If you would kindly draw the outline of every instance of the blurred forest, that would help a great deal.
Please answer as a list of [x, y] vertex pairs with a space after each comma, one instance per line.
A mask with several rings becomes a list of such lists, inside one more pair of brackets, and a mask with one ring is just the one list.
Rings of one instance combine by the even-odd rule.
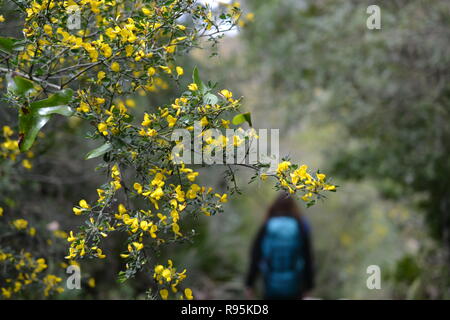
[[[182, 65], [186, 71], [197, 66], [201, 73], [244, 98], [245, 109], [251, 112], [255, 128], [280, 128], [280, 153], [328, 172], [340, 189], [325, 201], [307, 209], [301, 204], [301, 209], [312, 225], [317, 278], [312, 296], [327, 299], [450, 299], [449, 267], [450, 259], [450, 143], [450, 2], [443, 0], [348, 1], [306, 0], [248, 0], [240, 2], [244, 12], [240, 28], [225, 35], [218, 44], [204, 43], [203, 49], [194, 49]], [[67, 231], [80, 219], [70, 213], [74, 203], [93, 194], [101, 179], [95, 175], [96, 160], [83, 160], [84, 154], [96, 146], [82, 136], [88, 126], [74, 118], [67, 119], [58, 118], [43, 129], [46, 139], [40, 139], [33, 149], [33, 169], [1, 168], [0, 177], [1, 202], [16, 210], [17, 215], [26, 216], [42, 229], [52, 231], [48, 238], [57, 243], [51, 268], [58, 269], [63, 260], [66, 244], [53, 230]], [[232, 196], [223, 214], [208, 218], [192, 219], [197, 234], [193, 242], [167, 253], [178, 265], [187, 267], [190, 274], [187, 282], [193, 289], [197, 299], [242, 299], [250, 245], [276, 193], [268, 186], [257, 183], [249, 184], [244, 170], [237, 181], [243, 193]], [[145, 290], [151, 280], [138, 278], [119, 285], [115, 276], [124, 263], [111, 257], [104, 261], [83, 262], [81, 267], [95, 282], [82, 291], [70, 290], [59, 296], [64, 299], [104, 298], [109, 299], [145, 298]], [[175, 85], [146, 97], [137, 96], [125, 103], [134, 106], [135, 114], [141, 117], [146, 107], [160, 105], [181, 91]], [[379, 265], [382, 273], [382, 290], [369, 290], [366, 285], [368, 265]], [[377, 3], [381, 9], [382, 30], [368, 30], [366, 7]], [[222, 167], [218, 166], [214, 172], [199, 176], [200, 181], [225, 192]], [[6, 8], [2, 33], [14, 36], [18, 26]], [[16, 116], [1, 106], [0, 127]]]

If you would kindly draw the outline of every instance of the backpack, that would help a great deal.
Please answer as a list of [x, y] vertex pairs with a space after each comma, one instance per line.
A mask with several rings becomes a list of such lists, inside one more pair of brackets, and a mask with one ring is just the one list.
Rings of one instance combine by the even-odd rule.
[[262, 242], [262, 256], [260, 268], [264, 279], [265, 287], [265, 293], [267, 298], [292, 298], [300, 295], [302, 277], [304, 268], [303, 245], [301, 230], [299, 221], [292, 217], [283, 216], [279, 217], [273, 217], [268, 220]]

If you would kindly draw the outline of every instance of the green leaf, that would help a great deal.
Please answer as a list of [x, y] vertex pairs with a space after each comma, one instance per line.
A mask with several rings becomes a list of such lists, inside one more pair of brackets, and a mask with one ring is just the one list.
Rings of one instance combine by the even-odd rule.
[[[68, 88], [60, 91], [56, 93], [45, 99], [31, 103], [31, 105], [30, 105], [32, 109], [39, 109], [51, 107], [58, 107], [66, 106], [68, 102], [69, 103], [72, 98], [73, 94], [72, 90]], [[71, 114], [67, 114], [56, 112], [54, 112], [64, 115], [69, 116], [73, 114], [73, 111]]]
[[197, 67], [194, 67], [193, 74], [193, 81], [198, 87], [200, 91], [200, 92], [205, 93], [206, 89], [206, 88], [205, 84], [201, 81]]
[[197, 84], [198, 88], [199, 87], [202, 85], [202, 81], [200, 79], [198, 69], [195, 65], [193, 72], [193, 82]]
[[14, 76], [10, 73], [11, 74], [7, 74], [6, 78], [7, 84], [7, 90], [14, 93], [15, 94], [23, 97], [27, 96], [32, 93], [31, 92], [35, 90], [34, 82], [20, 76]]
[[85, 158], [86, 160], [98, 157], [112, 150], [112, 144], [109, 142], [107, 142], [105, 143], [99, 147], [92, 150], [86, 154]]
[[41, 116], [36, 113], [32, 113], [30, 109], [23, 108], [19, 115], [19, 132], [20, 130], [19, 139], [19, 145], [20, 151], [24, 152], [31, 148], [35, 140], [37, 135], [42, 127], [50, 120], [50, 116]]
[[242, 113], [235, 116], [234, 117], [232, 120], [232, 123], [235, 125], [239, 125], [245, 122], [246, 122], [251, 126], [252, 126], [251, 117], [251, 113], [249, 112], [245, 113]]
[[308, 208], [312, 206], [315, 205], [316, 201], [314, 200], [310, 200], [312, 201], [309, 201], [306, 205], [307, 209]]
[[13, 51], [21, 48], [21, 46], [19, 46], [20, 42], [22, 42], [17, 39], [8, 37], [0, 37], [0, 50], [1, 50], [7, 53], [12, 53]]
[[122, 283], [123, 283], [128, 280], [128, 276], [126, 272], [122, 271], [120, 271], [117, 278], [117, 282]]
[[71, 100], [73, 93], [72, 89], [65, 89], [56, 93], [45, 99], [31, 103], [29, 107], [23, 107], [19, 113], [19, 147], [22, 152], [31, 148], [40, 130], [51, 118], [52, 114], [58, 114], [66, 116], [71, 116], [73, 113], [72, 109], [66, 104]]
[[59, 114], [68, 117], [73, 115], [75, 113], [74, 112], [69, 106], [65, 105], [60, 105], [62, 106], [48, 107], [42, 108], [38, 110], [38, 115], [43, 116], [44, 116], [55, 114]]

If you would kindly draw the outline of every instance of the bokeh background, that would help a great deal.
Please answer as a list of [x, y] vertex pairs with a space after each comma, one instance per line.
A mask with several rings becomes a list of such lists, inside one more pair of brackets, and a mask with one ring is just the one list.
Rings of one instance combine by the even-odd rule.
[[[202, 49], [194, 49], [181, 63], [187, 72], [197, 66], [203, 78], [217, 81], [221, 88], [228, 88], [237, 96], [244, 96], [244, 109], [251, 112], [255, 128], [280, 128], [280, 153], [327, 173], [339, 187], [338, 192], [307, 210], [300, 202], [303, 214], [311, 221], [316, 269], [316, 287], [311, 296], [326, 299], [450, 299], [449, 267], [450, 256], [450, 2], [444, 0], [336, 1], [318, 0], [241, 0], [244, 12], [240, 27], [223, 36], [218, 44], [204, 42]], [[44, 130], [46, 139], [40, 139], [35, 151], [33, 168], [16, 177], [4, 167], [0, 173], [1, 200], [42, 228], [68, 230], [82, 221], [71, 213], [71, 208], [81, 197], [90, 201], [103, 178], [95, 173], [96, 160], [83, 161], [84, 154], [95, 147], [84, 135], [89, 126], [73, 118], [54, 120]], [[189, 221], [198, 233], [193, 242], [172, 249], [167, 253], [178, 266], [185, 266], [189, 272], [189, 283], [198, 299], [244, 299], [244, 281], [251, 242], [276, 194], [269, 184], [248, 183], [250, 176], [242, 168], [237, 183], [243, 194], [234, 194], [222, 215]], [[96, 283], [81, 291], [73, 290], [60, 295], [64, 299], [119, 299], [144, 298], [149, 279], [142, 276], [122, 284], [117, 284], [116, 275], [122, 267], [120, 259], [108, 254], [122, 239], [114, 239], [106, 252], [109, 258], [104, 261], [82, 262], [82, 268]], [[179, 87], [171, 85], [147, 97], [135, 96], [129, 103], [139, 117], [149, 107], [161, 105], [175, 97], [190, 80], [188, 75]], [[217, 166], [200, 175], [200, 182], [224, 191], [223, 167]], [[369, 290], [366, 285], [368, 265], [380, 265], [382, 277], [382, 290]], [[366, 28], [367, 6], [375, 3], [381, 7], [381, 31]], [[2, 34], [14, 35], [19, 29], [6, 6]], [[1, 105], [0, 125], [13, 122], [15, 116]], [[64, 260], [55, 253], [55, 262]], [[59, 268], [56, 262], [50, 267]]]

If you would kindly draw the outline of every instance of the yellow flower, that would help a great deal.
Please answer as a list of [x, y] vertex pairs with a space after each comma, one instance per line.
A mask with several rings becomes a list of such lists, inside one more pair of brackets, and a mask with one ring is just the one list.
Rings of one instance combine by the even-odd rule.
[[221, 119], [222, 125], [224, 128], [229, 128], [230, 121], [228, 120]]
[[226, 193], [222, 195], [222, 196], [216, 193], [215, 196], [218, 197], [220, 202], [225, 203], [227, 202], [227, 195]]
[[24, 219], [17, 219], [12, 222], [13, 226], [18, 230], [22, 230], [27, 228], [28, 224], [28, 221]]
[[147, 136], [152, 137], [157, 135], [157, 131], [154, 129], [149, 129], [151, 128], [147, 129], [147, 131], [143, 129], [142, 128], [139, 132], [139, 134], [143, 136]]
[[157, 186], [160, 187], [164, 186], [165, 182], [164, 183], [165, 176], [161, 173], [157, 173], [154, 178], [151, 182], [152, 187], [153, 186]]
[[143, 126], [148, 126], [152, 123], [152, 119], [151, 119], [149, 114], [145, 113], [144, 114], [144, 119], [142, 123], [140, 124]]
[[129, 107], [133, 108], [136, 107], [136, 103], [135, 100], [128, 98], [130, 99], [126, 99], [125, 104]]
[[136, 182], [135, 184], [134, 182], [133, 188], [138, 192], [136, 193], [141, 194], [143, 189], [141, 184], [140, 184]]
[[32, 169], [32, 165], [30, 161], [28, 159], [24, 159], [23, 161], [22, 159], [22, 166], [27, 169], [29, 170]]
[[36, 229], [33, 227], [32, 226], [29, 230], [29, 232], [30, 236], [34, 237], [36, 234]]
[[184, 291], [184, 293], [186, 297], [188, 300], [192, 300], [193, 298], [192, 290], [190, 288], [186, 288]]
[[150, 229], [149, 231], [149, 235], [150, 234], [152, 238], [156, 238], [157, 237], [156, 233], [158, 229], [157, 225], [153, 224]]
[[102, 54], [107, 58], [109, 58], [112, 54], [112, 48], [107, 44], [103, 44], [101, 47]]
[[292, 164], [288, 161], [284, 161], [279, 164], [277, 169], [277, 173], [280, 174], [285, 171], [288, 170], [291, 165]]
[[161, 64], [160, 68], [166, 72], [167, 74], [171, 74], [172, 72], [170, 68], [166, 66], [162, 66]]
[[105, 34], [110, 38], [112, 39], [116, 38], [116, 34], [118, 32], [112, 28], [109, 28], [105, 30]]
[[18, 141], [16, 140], [8, 140], [2, 144], [2, 146], [9, 150], [14, 151], [12, 150], [17, 150], [19, 148], [18, 143]]
[[86, 113], [90, 111], [90, 107], [89, 104], [83, 101], [82, 102], [81, 100], [80, 105], [77, 109], [77, 111]]
[[180, 228], [178, 224], [177, 223], [173, 223], [172, 226], [172, 230], [176, 235], [181, 236], [183, 235], [179, 232]]
[[147, 221], [141, 221], [140, 223], [140, 227], [143, 231], [147, 231], [148, 230], [149, 224]]
[[[2, 288], [1, 287], [3, 297], [7, 299], [11, 298], [12, 292], [11, 293], [12, 289], [13, 288], [6, 288], [8, 289]], [[0, 22], [2, 22], [5, 20], [3, 18], [3, 21], [0, 19]], [[0, 16], [0, 18], [2, 18], [4, 17], [2, 16]]]
[[98, 80], [100, 81], [106, 77], [106, 73], [103, 71], [99, 71], [97, 75]]
[[164, 269], [161, 274], [163, 278], [165, 278], [167, 282], [170, 282], [171, 280], [171, 271], [168, 269]]
[[107, 256], [103, 254], [101, 249], [99, 248], [97, 248], [96, 251], [97, 253], [97, 257], [101, 259], [107, 258], [105, 257]]
[[233, 138], [233, 145], [235, 146], [239, 146], [246, 140], [241, 139], [238, 135], [234, 135]]
[[192, 184], [190, 189], [187, 191], [186, 196], [190, 199], [195, 199], [197, 197], [197, 193], [201, 190], [200, 186], [199, 186], [196, 184]]
[[81, 215], [83, 211], [84, 210], [74, 207], [72, 208], [74, 209], [72, 209], [75, 215]]
[[170, 128], [174, 126], [176, 124], [177, 118], [174, 117], [170, 115], [168, 115], [166, 119], [168, 123], [169, 127]]
[[176, 48], [176, 45], [171, 45], [167, 46], [163, 49], [165, 49], [167, 53], [174, 53]]
[[34, 271], [38, 273], [43, 271], [44, 270], [48, 267], [44, 258], [40, 258], [36, 260], [37, 265]]
[[[5, 20], [4, 16], [2, 15], [0, 15], [0, 22], [4, 22]], [[3, 291], [3, 288], [2, 289]]]
[[4, 210], [1, 206], [0, 209], [0, 217], [3, 216]]
[[167, 300], [168, 296], [168, 290], [166, 289], [162, 289], [161, 291], [160, 289], [160, 294], [163, 300]]
[[205, 126], [208, 125], [209, 122], [207, 118], [206, 117], [205, 115], [200, 121], [201, 126]]
[[164, 193], [161, 187], [158, 187], [157, 189], [153, 191], [150, 195], [150, 197], [156, 200], [159, 200], [164, 194]]
[[107, 130], [108, 128], [107, 124], [103, 122], [102, 122], [100, 123], [99, 123], [97, 127], [100, 133], [101, 132], [104, 136], [105, 134], [105, 136], [109, 134]]
[[136, 250], [139, 251], [142, 249], [143, 249], [144, 245], [143, 243], [135, 242], [132, 243]]
[[196, 83], [192, 83], [188, 85], [188, 89], [192, 91], [197, 91], [198, 89], [198, 87]]
[[314, 195], [311, 193], [307, 193], [309, 194], [306, 194], [302, 197], [301, 198], [304, 202], [305, 200], [305, 202], [310, 200], [310, 198]]
[[176, 200], [179, 202], [184, 202], [185, 200], [185, 192], [181, 190], [181, 185], [179, 185], [175, 188], [176, 196]]
[[228, 100], [230, 100], [231, 99], [233, 95], [232, 92], [228, 91], [230, 90], [224, 89], [219, 92]]
[[161, 272], [165, 269], [164, 268], [162, 265], [157, 265], [154, 269], [154, 272], [157, 274], [163, 273]]
[[85, 209], [89, 209], [90, 207], [86, 201], [86, 200], [83, 199], [79, 201], [79, 206]]
[[190, 172], [192, 173], [188, 173], [186, 176], [188, 180], [192, 182], [195, 181], [196, 177], [200, 174], [197, 172]]
[[103, 201], [105, 198], [105, 191], [102, 189], [98, 189], [96, 190], [99, 197], [98, 202], [103, 202]]
[[111, 184], [114, 188], [116, 190], [120, 189], [121, 187], [121, 183], [119, 179], [119, 181], [115, 180], [117, 181], [112, 181]]
[[154, 67], [150, 67], [147, 71], [147, 73], [149, 77], [153, 76], [156, 72], [156, 69]]
[[325, 181], [324, 180], [326, 176], [327, 175], [323, 174], [318, 173], [316, 174], [317, 178], [321, 181]]
[[9, 137], [9, 136], [13, 135], [14, 132], [13, 131], [9, 126], [3, 126], [3, 134], [5, 137]]
[[47, 24], [48, 25], [44, 25], [43, 30], [44, 28], [44, 32], [48, 35], [51, 36], [53, 32], [52, 33], [52, 28], [51, 26]]
[[111, 70], [115, 72], [119, 72], [120, 71], [120, 67], [119, 63], [115, 62], [114, 61], [111, 65]]
[[141, 9], [144, 14], [144, 15], [148, 16], [152, 14], [152, 11], [149, 9], [144, 7]]
[[73, 232], [74, 231], [70, 231], [68, 238], [67, 236], [67, 241], [70, 242], [72, 242], [76, 240], [76, 237], [74, 237]]
[[94, 278], [90, 278], [88, 281], [88, 286], [92, 288], [94, 288], [96, 285], [95, 279]]
[[205, 208], [201, 208], [201, 211], [207, 216], [211, 216], [211, 213]]
[[178, 66], [176, 67], [176, 71], [178, 75], [178, 76], [182, 76], [184, 73], [184, 71], [182, 67]]

